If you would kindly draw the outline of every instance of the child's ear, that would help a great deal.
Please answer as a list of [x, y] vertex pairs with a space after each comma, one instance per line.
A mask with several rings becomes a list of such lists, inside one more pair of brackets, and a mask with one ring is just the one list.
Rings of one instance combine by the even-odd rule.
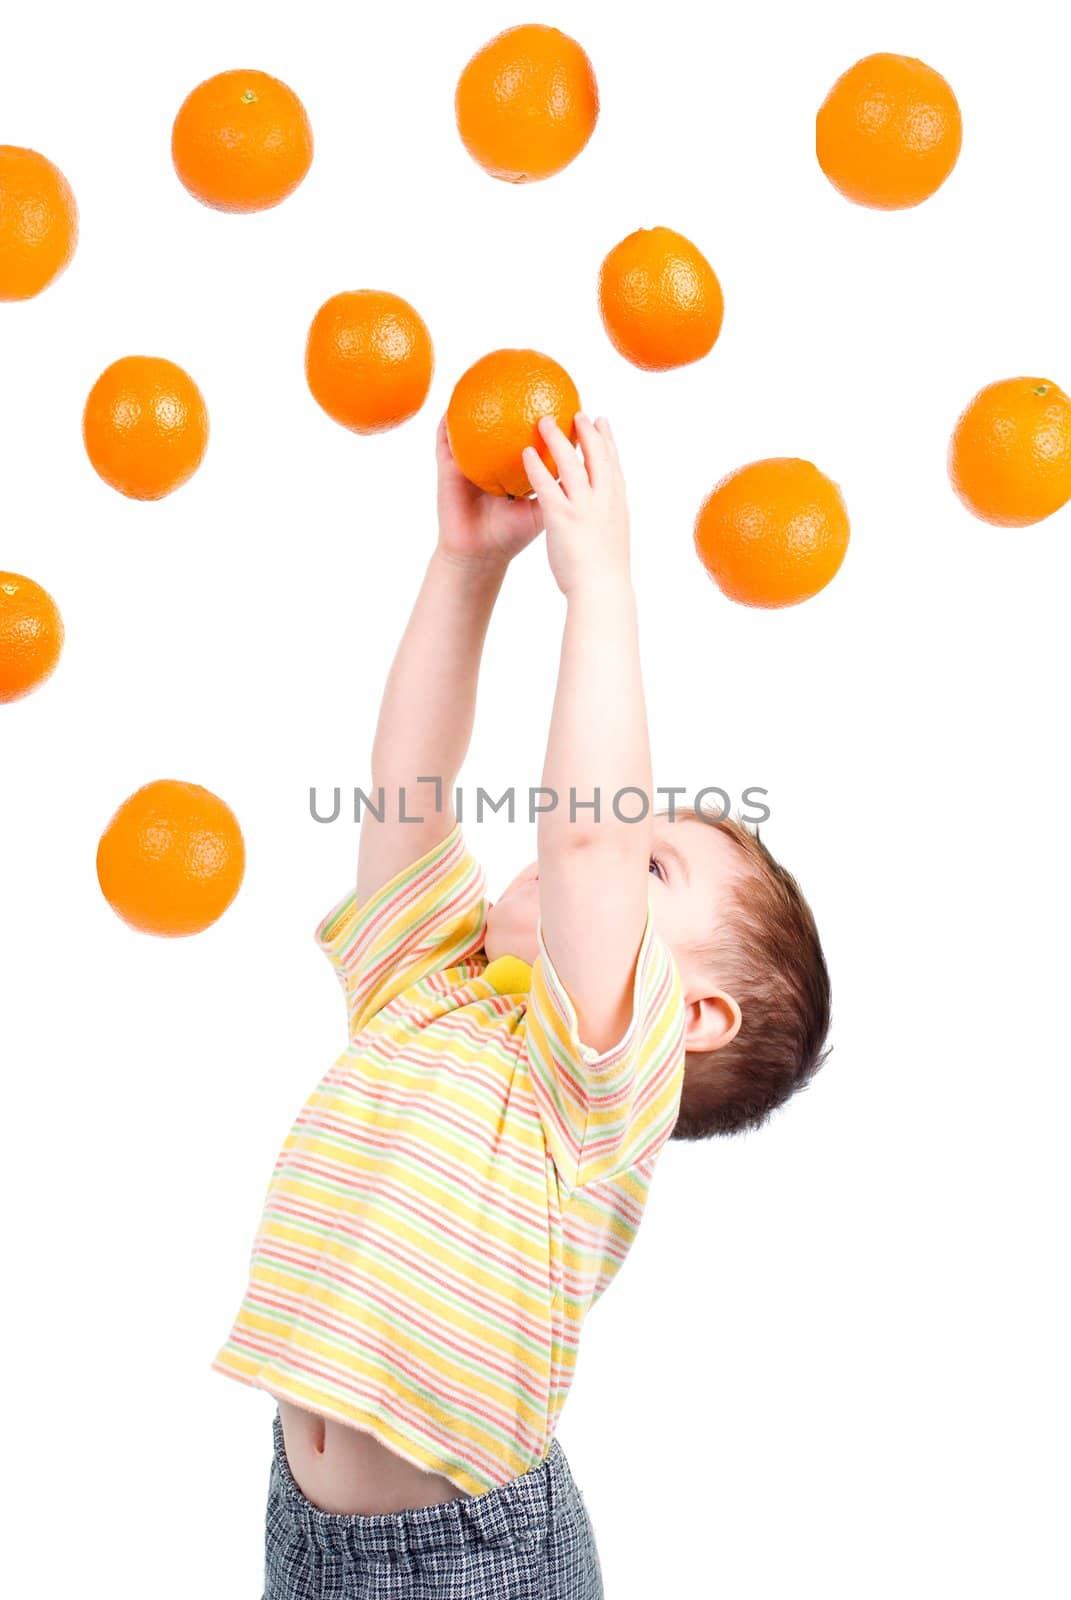
[[718, 989], [711, 994], [686, 1005], [685, 1047], [687, 1052], [707, 1052], [719, 1049], [730, 1042], [738, 1033], [742, 1019], [740, 1008], [735, 998]]

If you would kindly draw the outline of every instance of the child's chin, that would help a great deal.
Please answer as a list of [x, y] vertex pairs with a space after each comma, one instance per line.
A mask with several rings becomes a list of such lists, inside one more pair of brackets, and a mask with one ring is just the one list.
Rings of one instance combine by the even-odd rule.
[[505, 955], [517, 956], [531, 964], [535, 959], [536, 939], [536, 930], [534, 925], [529, 926], [527, 920], [506, 918], [498, 919], [488, 916], [485, 932], [484, 950], [489, 960]]

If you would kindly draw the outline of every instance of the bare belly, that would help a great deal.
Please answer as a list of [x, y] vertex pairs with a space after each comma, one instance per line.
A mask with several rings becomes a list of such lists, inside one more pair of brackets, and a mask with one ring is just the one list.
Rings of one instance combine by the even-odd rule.
[[307, 1499], [321, 1510], [335, 1513], [371, 1515], [397, 1512], [466, 1497], [465, 1492], [446, 1477], [420, 1469], [378, 1441], [370, 1432], [339, 1423], [280, 1399], [278, 1403], [287, 1458], [293, 1478]]

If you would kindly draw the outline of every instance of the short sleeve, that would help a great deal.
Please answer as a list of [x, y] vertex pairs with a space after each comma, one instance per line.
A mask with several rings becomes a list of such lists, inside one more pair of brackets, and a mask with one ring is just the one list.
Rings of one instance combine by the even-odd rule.
[[530, 1080], [541, 1115], [550, 1153], [561, 1179], [571, 1190], [605, 1179], [654, 1157], [669, 1137], [679, 1111], [685, 1061], [684, 1038], [685, 1012], [680, 974], [671, 952], [655, 931], [650, 906], [635, 966], [631, 1020], [619, 1043], [599, 1053], [580, 1040], [576, 1009], [549, 957], [540, 921], [526, 1015], [526, 1038]]
[[359, 906], [355, 888], [330, 911], [316, 929], [315, 939], [332, 963], [346, 995], [351, 1040], [355, 1039], [370, 1018], [398, 994], [430, 973], [456, 964], [483, 947], [488, 909], [485, 871], [468, 850], [459, 822], [440, 843], [402, 870]]

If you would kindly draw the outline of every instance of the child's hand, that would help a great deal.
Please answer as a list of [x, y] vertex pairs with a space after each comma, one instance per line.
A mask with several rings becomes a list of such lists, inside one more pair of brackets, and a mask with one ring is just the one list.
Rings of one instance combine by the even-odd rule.
[[556, 482], [533, 447], [524, 449], [524, 465], [541, 506], [546, 528], [548, 558], [559, 589], [566, 595], [589, 580], [599, 584], [620, 573], [628, 578], [630, 561], [628, 509], [617, 449], [607, 420], [600, 417], [595, 424], [582, 412], [575, 419], [578, 438], [583, 451], [583, 462], [553, 417], [543, 417], [537, 425], [558, 469], [560, 482]]
[[543, 530], [542, 513], [537, 499], [514, 499], [483, 492], [461, 473], [450, 449], [445, 414], [440, 422], [437, 435], [439, 549], [453, 561], [480, 563], [488, 562], [507, 563]]

